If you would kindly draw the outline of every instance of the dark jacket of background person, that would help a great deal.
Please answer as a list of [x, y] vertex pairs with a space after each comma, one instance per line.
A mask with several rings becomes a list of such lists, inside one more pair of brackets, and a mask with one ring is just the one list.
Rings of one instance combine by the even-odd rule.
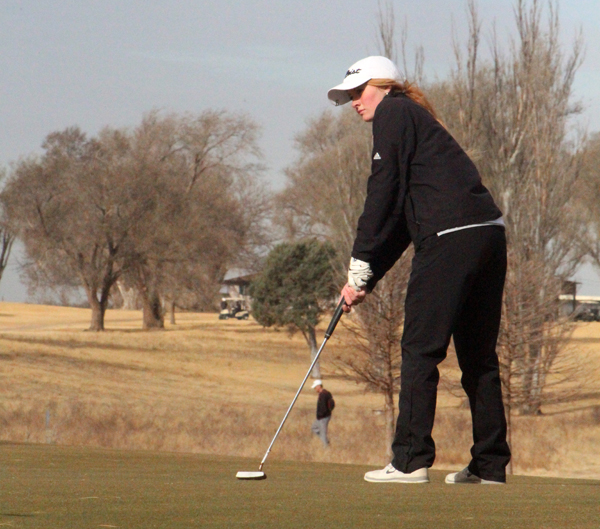
[[412, 241], [416, 247], [427, 237], [447, 229], [494, 220], [502, 215], [484, 184], [474, 164], [446, 129], [424, 108], [403, 94], [391, 92], [377, 107], [373, 121], [373, 138], [372, 167], [367, 189], [367, 196], [363, 212], [358, 222], [358, 229], [351, 257], [370, 263], [374, 276], [369, 283], [370, 290], [393, 265]]
[[333, 410], [334, 404], [333, 398], [331, 393], [325, 389], [322, 389], [318, 396], [316, 416], [317, 419], [322, 419], [331, 416], [331, 411]]

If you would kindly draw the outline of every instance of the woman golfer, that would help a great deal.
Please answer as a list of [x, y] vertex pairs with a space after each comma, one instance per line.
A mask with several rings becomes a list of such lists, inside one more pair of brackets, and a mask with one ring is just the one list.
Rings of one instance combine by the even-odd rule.
[[433, 109], [421, 91], [407, 81], [388, 58], [373, 56], [364, 59], [350, 66], [342, 83], [329, 90], [328, 96], [337, 106], [349, 102], [365, 122], [372, 122], [373, 132], [372, 164], [364, 210], [359, 220], [348, 273], [348, 282], [341, 291], [348, 306], [359, 305], [412, 242], [415, 250], [405, 303], [405, 321], [402, 342], [402, 362], [398, 420], [392, 447], [394, 458], [386, 468], [365, 473], [365, 480], [373, 482], [421, 483], [429, 481], [428, 470], [435, 460], [435, 444], [432, 438], [439, 374], [437, 366], [445, 358], [449, 341], [453, 337], [465, 391], [469, 399], [473, 425], [472, 460], [464, 470], [446, 476], [446, 483], [505, 483], [505, 468], [510, 459], [496, 349], [506, 268], [506, 242], [502, 214], [482, 182], [475, 165], [436, 117]]

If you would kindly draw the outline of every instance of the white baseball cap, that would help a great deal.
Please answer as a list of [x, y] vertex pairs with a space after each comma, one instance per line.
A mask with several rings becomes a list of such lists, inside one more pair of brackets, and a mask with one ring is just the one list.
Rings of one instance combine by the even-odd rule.
[[311, 387], [313, 389], [320, 385], [322, 386], [322, 380], [318, 379], [314, 381]]
[[401, 82], [405, 82], [405, 77], [391, 60], [382, 56], [370, 56], [359, 61], [353, 64], [347, 71], [343, 82], [328, 91], [328, 98], [336, 105], [342, 105], [350, 101], [351, 99], [347, 91], [358, 87], [372, 79], [392, 79]]

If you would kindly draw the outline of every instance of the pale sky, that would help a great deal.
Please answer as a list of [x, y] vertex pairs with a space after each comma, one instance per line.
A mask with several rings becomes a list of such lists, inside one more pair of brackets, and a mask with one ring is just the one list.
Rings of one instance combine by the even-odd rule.
[[[261, 145], [268, 168], [267, 177], [275, 189], [284, 182], [282, 170], [294, 160], [293, 137], [305, 127], [306, 120], [331, 107], [326, 98], [326, 90], [342, 81], [345, 72], [352, 63], [376, 52], [377, 0], [255, 0], [0, 0], [0, 165], [5, 167], [21, 156], [37, 152], [46, 134], [75, 124], [92, 136], [104, 126], [136, 126], [144, 113], [156, 108], [168, 111], [198, 113], [208, 108], [245, 112], [262, 126]], [[452, 27], [460, 42], [466, 41], [466, 0], [393, 0], [398, 30], [407, 21], [409, 58], [418, 45], [424, 48], [426, 78], [444, 78], [453, 65]], [[581, 121], [591, 131], [600, 131], [600, 0], [564, 0], [558, 4], [562, 39], [567, 53], [581, 28], [586, 46], [585, 60], [575, 80], [575, 95], [585, 106]], [[507, 44], [515, 30], [512, 1], [478, 0], [479, 11], [483, 24], [483, 53], [487, 51], [493, 24], [501, 41]], [[16, 270], [19, 253], [18, 248], [0, 285], [0, 300], [23, 301], [28, 297]], [[590, 271], [581, 273], [582, 293], [600, 295], [600, 278]]]

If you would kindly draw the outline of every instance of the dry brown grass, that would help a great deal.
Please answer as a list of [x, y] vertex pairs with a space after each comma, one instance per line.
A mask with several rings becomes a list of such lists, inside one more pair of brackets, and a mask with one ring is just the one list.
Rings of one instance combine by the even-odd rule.
[[[9, 303], [0, 303], [0, 370], [3, 380], [0, 391], [0, 440], [207, 453], [253, 457], [260, 460], [310, 363], [304, 339], [261, 327], [253, 321], [219, 321], [215, 314], [178, 314], [178, 323], [162, 331], [142, 332], [140, 312], [108, 311], [106, 333], [84, 332], [89, 323], [89, 310]], [[330, 375], [325, 382], [336, 398], [336, 409], [330, 426], [331, 448], [325, 451], [310, 431], [316, 402], [315, 394], [308, 387], [303, 391], [269, 458], [382, 465], [386, 450], [380, 397], [363, 391], [361, 387]], [[514, 421], [515, 472], [522, 474], [555, 475], [562, 473], [582, 477], [600, 477], [600, 456], [596, 455], [600, 437], [600, 394], [589, 394], [587, 398], [554, 407], [543, 417], [517, 417]], [[438, 447], [437, 468], [458, 468], [468, 462], [471, 431], [468, 411], [460, 407], [461, 400], [441, 390], [434, 434]], [[580, 325], [573, 339], [574, 351], [592, 355], [595, 369], [600, 363], [600, 324]], [[340, 347], [343, 328], [339, 327], [323, 354], [323, 372], [332, 372], [327, 353]], [[451, 356], [444, 364], [443, 377], [457, 378], [456, 362]]]

